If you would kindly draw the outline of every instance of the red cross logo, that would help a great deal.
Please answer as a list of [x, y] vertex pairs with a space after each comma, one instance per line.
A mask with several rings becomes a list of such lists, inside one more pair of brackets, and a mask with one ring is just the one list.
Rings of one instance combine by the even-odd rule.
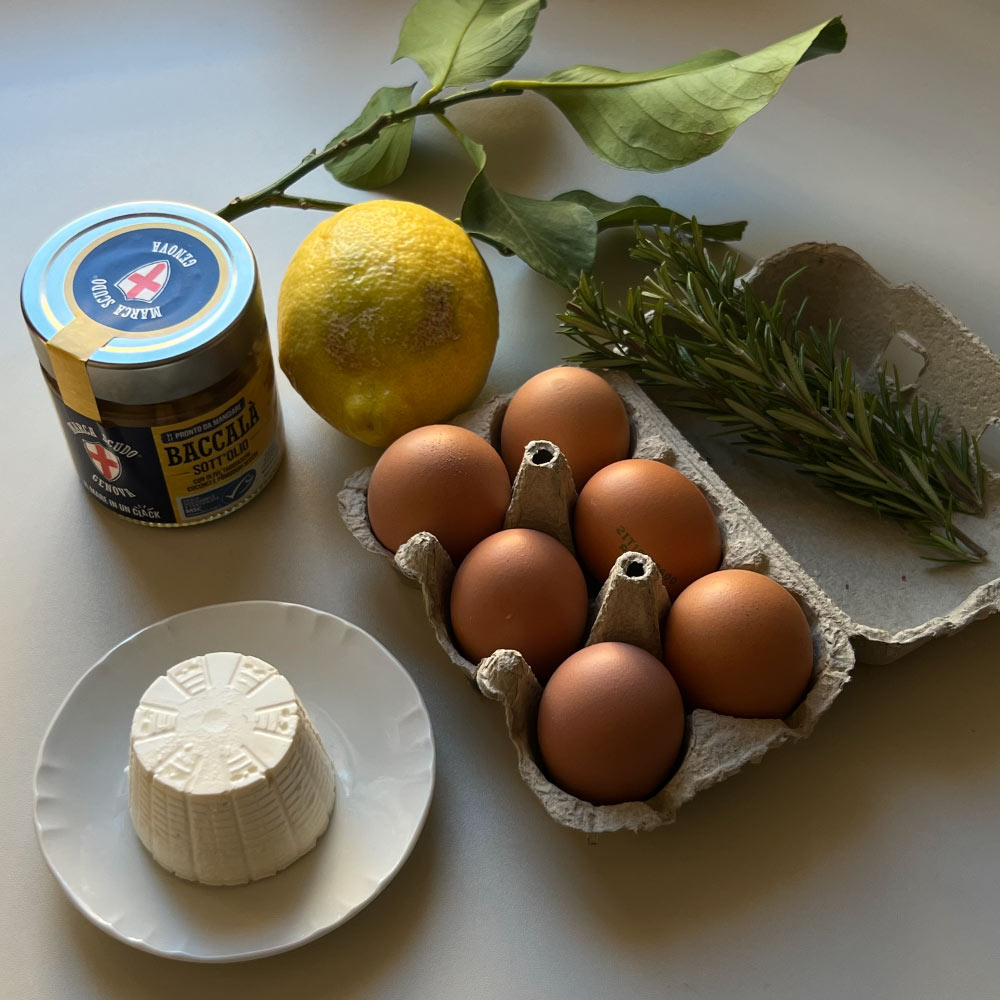
[[169, 260], [158, 260], [146, 264], [128, 273], [116, 282], [116, 287], [120, 289], [128, 300], [137, 300], [143, 302], [151, 302], [158, 297], [166, 285], [170, 274]]
[[122, 471], [122, 466], [118, 457], [103, 445], [94, 441], [89, 441], [84, 443], [87, 454], [104, 479], [110, 482], [119, 478]]

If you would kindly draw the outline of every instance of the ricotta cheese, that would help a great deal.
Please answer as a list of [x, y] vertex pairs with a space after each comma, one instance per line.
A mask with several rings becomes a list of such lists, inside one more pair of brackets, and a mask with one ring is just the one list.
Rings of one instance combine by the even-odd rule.
[[233, 652], [217, 652], [191, 658], [170, 668], [149, 686], [134, 714], [131, 730], [129, 773], [129, 799], [132, 822], [142, 843], [162, 866], [182, 878], [212, 885], [240, 884], [273, 875], [309, 851], [327, 828], [334, 803], [335, 779], [332, 764], [290, 683], [271, 665], [255, 657]]

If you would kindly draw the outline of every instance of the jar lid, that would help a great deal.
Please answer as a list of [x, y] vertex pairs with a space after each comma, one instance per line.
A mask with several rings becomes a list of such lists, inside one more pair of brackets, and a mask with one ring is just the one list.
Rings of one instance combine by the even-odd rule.
[[22, 308], [29, 327], [37, 335], [40, 360], [56, 379], [69, 406], [85, 405], [95, 397], [127, 402], [130, 394], [122, 385], [136, 385], [135, 379], [115, 379], [115, 371], [125, 374], [162, 366], [176, 369], [176, 362], [204, 350], [233, 327], [253, 298], [257, 284], [256, 266], [251, 249], [240, 233], [218, 216], [192, 206], [162, 202], [139, 202], [108, 207], [75, 220], [50, 237], [33, 257], [25, 273], [21, 288]]

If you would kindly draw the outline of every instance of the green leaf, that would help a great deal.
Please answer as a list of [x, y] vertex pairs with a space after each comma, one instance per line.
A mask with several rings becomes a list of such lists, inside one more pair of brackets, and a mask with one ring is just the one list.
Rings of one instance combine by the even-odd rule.
[[581, 271], [591, 271], [596, 251], [597, 225], [591, 213], [582, 206], [571, 202], [538, 200], [508, 193], [492, 185], [485, 174], [486, 153], [483, 147], [451, 127], [477, 166], [477, 174], [467, 192], [461, 211], [461, 223], [467, 232], [489, 242], [507, 247], [535, 270], [568, 288], [574, 288], [578, 283]]
[[734, 400], [726, 398], [725, 402], [734, 412], [752, 424], [762, 427], [768, 430], [774, 430], [774, 424], [770, 421], [762, 414], [750, 409]]
[[933, 507], [941, 512], [944, 509], [940, 498], [931, 485], [922, 471], [915, 462], [905, 451], [900, 453], [902, 459], [914, 480], [927, 497]]
[[[326, 168], [338, 181], [348, 186], [366, 189], [383, 187], [393, 182], [404, 172], [408, 159], [413, 133], [414, 119], [384, 127], [373, 142], [350, 149], [326, 164]], [[409, 105], [414, 84], [407, 87], [382, 87], [372, 96], [359, 116], [327, 144], [327, 149], [368, 127], [385, 112], [401, 110]]]
[[808, 48], [798, 60], [799, 64], [807, 62], [825, 55], [836, 54], [842, 51], [846, 45], [847, 37], [847, 30], [840, 17], [836, 17], [827, 22]]
[[[611, 202], [584, 190], [572, 190], [556, 196], [554, 201], [571, 201], [584, 206], [593, 214], [599, 231], [617, 227], [632, 227], [636, 224], [652, 226], [675, 227], [691, 221], [687, 216], [661, 205], [648, 196], [639, 195], [622, 202]], [[746, 220], [715, 224], [699, 224], [702, 232], [708, 239], [726, 242], [737, 240], [742, 237], [747, 224]]]
[[707, 363], [717, 370], [724, 371], [742, 380], [759, 387], [767, 387], [770, 383], [756, 372], [743, 365], [719, 358], [708, 358]]
[[798, 455], [788, 450], [770, 446], [756, 445], [748, 449], [749, 453], [762, 455], [767, 457], [771, 457], [788, 462], [794, 462], [798, 460]]
[[860, 386], [856, 386], [853, 394], [854, 420], [858, 435], [871, 453], [875, 451], [866, 399], [864, 391]]
[[413, 59], [425, 71], [434, 93], [444, 88], [482, 80], [506, 73], [523, 54], [530, 44], [532, 31], [540, 10], [545, 6], [545, 0], [417, 0], [404, 21], [393, 62], [405, 57]]
[[[833, 462], [828, 462], [826, 468], [839, 475], [877, 490], [884, 489], [884, 481], [875, 477], [865, 475], [847, 466]], [[822, 473], [824, 471], [822, 467], [816, 467]]]
[[625, 73], [595, 66], [573, 66], [535, 81], [502, 81], [493, 88], [534, 90], [556, 105], [595, 154], [622, 168], [663, 171], [688, 164], [719, 149], [740, 124], [767, 105], [797, 63], [843, 49], [847, 35], [840, 18], [836, 18], [745, 57], [724, 49], [705, 53], [686, 62], [641, 73]]
[[799, 359], [786, 341], [780, 339], [779, 343], [781, 352], [786, 364], [787, 374], [801, 400], [805, 402], [812, 402], [812, 397], [803, 372], [803, 362]]
[[873, 502], [865, 497], [839, 490], [834, 490], [835, 495], [854, 504], [870, 509], [877, 509]]
[[824, 439], [836, 440], [827, 427], [815, 420], [789, 409], [768, 409], [766, 412], [769, 417], [787, 426], [804, 433]]

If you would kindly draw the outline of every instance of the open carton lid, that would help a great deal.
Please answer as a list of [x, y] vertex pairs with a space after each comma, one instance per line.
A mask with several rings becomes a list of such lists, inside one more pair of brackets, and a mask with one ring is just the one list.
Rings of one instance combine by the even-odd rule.
[[1000, 361], [984, 344], [927, 293], [913, 284], [891, 285], [854, 251], [838, 245], [809, 243], [792, 247], [759, 261], [745, 277], [763, 297], [773, 297], [786, 277], [804, 268], [789, 289], [791, 302], [807, 299], [802, 322], [824, 330], [829, 319], [842, 319], [838, 342], [851, 359], [859, 381], [865, 389], [876, 390], [876, 373], [882, 362], [897, 366], [904, 391], [916, 390], [931, 408], [940, 407], [942, 432], [949, 434], [962, 425], [977, 436], [987, 473], [987, 515], [983, 518], [959, 515], [955, 522], [989, 552], [987, 559], [979, 564], [941, 565], [922, 558], [901, 523], [877, 518], [870, 510], [854, 506], [815, 485], [787, 464], [753, 455], [732, 440], [719, 437], [719, 425], [666, 406], [675, 425], [842, 612], [860, 662], [890, 662], [937, 636], [950, 634], [1000, 609], [1000, 414]]

